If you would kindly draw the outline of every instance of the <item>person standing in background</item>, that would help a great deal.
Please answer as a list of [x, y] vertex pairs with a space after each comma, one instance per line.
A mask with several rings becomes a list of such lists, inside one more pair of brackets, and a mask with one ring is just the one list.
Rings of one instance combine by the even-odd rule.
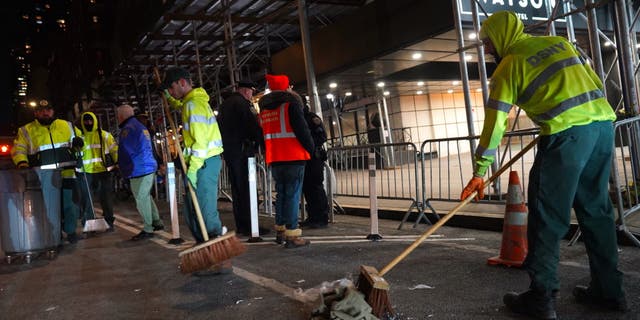
[[314, 150], [314, 144], [303, 114], [303, 103], [299, 95], [289, 88], [289, 78], [285, 75], [272, 75], [266, 74], [266, 78], [271, 92], [262, 97], [259, 102], [260, 110], [260, 123], [262, 127], [265, 144], [265, 162], [270, 166], [276, 187], [276, 242], [281, 243], [285, 240], [285, 248], [295, 248], [309, 245], [309, 241], [301, 237], [302, 231], [298, 226], [299, 207], [301, 196], [306, 161], [310, 159], [310, 155]]
[[324, 148], [324, 144], [327, 140], [326, 132], [321, 118], [316, 114], [310, 111], [309, 106], [305, 104], [304, 111], [304, 116], [314, 142], [315, 150], [311, 155], [311, 159], [306, 162], [304, 175], [303, 190], [304, 197], [306, 201], [306, 210], [308, 214], [308, 218], [302, 224], [303, 228], [315, 229], [328, 227], [328, 213], [330, 208], [324, 186], [324, 163], [327, 159], [327, 152]]
[[[251, 101], [255, 88], [255, 84], [248, 81], [239, 81], [237, 90], [224, 100], [220, 106], [217, 118], [219, 122], [224, 148], [223, 158], [229, 170], [233, 201], [232, 202], [237, 233], [247, 236], [251, 234], [251, 227], [248, 170], [248, 157], [254, 157], [257, 145], [263, 144], [262, 132]], [[268, 234], [268, 229], [259, 228], [259, 234]]]
[[122, 105], [117, 108], [117, 119], [119, 124], [120, 130], [118, 145], [118, 164], [122, 178], [130, 179], [131, 190], [135, 199], [137, 208], [143, 220], [143, 229], [136, 235], [130, 239], [136, 241], [154, 237], [154, 230], [160, 230], [164, 228], [163, 223], [159, 215], [158, 209], [151, 195], [151, 190], [155, 179], [155, 175], [158, 165], [153, 154], [150, 135], [146, 127], [135, 118], [134, 113], [134, 109], [129, 105]]
[[[79, 179], [78, 183], [82, 194], [81, 204], [83, 225], [86, 220], [95, 219], [90, 201], [89, 192], [96, 191], [103, 213], [104, 219], [109, 224], [108, 232], [114, 231], [113, 194], [113, 181], [111, 172], [114, 168], [118, 161], [118, 146], [114, 138], [109, 132], [102, 130], [97, 118], [95, 114], [91, 112], [86, 112], [81, 115], [81, 127], [85, 144], [83, 149], [82, 168]], [[86, 182], [82, 181], [86, 177]]]
[[[47, 188], [56, 188], [55, 183], [51, 185], [52, 169], [63, 169], [61, 173], [62, 179], [62, 228], [69, 243], [75, 243], [79, 240], [76, 232], [79, 210], [77, 198], [77, 189], [75, 171], [77, 163], [76, 152], [80, 150], [84, 145], [80, 130], [75, 127], [71, 122], [54, 118], [54, 108], [45, 100], [41, 100], [34, 112], [35, 120], [19, 128], [11, 153], [14, 164], [19, 168], [40, 168], [39, 175], [45, 198], [50, 192]], [[51, 203], [60, 203], [55, 200]], [[50, 221], [54, 224], [59, 222]], [[54, 218], [49, 215], [50, 220]], [[46, 210], [54, 210], [50, 208]]]

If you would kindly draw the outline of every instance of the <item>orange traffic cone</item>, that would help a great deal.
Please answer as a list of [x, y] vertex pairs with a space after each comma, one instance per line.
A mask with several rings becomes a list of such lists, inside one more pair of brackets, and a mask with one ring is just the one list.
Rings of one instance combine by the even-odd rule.
[[528, 251], [527, 236], [527, 209], [524, 200], [521, 186], [517, 171], [510, 172], [505, 214], [503, 226], [503, 235], [500, 256], [487, 259], [489, 265], [496, 265], [500, 264], [512, 267], [521, 267]]

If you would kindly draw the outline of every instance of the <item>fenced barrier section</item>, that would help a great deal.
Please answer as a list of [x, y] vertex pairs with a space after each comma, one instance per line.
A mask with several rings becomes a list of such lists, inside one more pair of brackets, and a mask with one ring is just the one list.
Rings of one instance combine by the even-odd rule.
[[[422, 199], [424, 206], [433, 210], [431, 201], [460, 201], [460, 195], [464, 187], [473, 175], [473, 155], [470, 151], [471, 140], [475, 140], [476, 146], [479, 142], [479, 136], [459, 137], [426, 140], [421, 145], [419, 156], [420, 163]], [[496, 151], [496, 161], [490, 170], [489, 175], [500, 167], [500, 163], [506, 163], [536, 137], [538, 130], [524, 130], [505, 134], [502, 143]], [[503, 175], [485, 190], [485, 198], [480, 203], [504, 203], [508, 182], [508, 175]], [[519, 172], [522, 178], [523, 189], [527, 186], [528, 175], [535, 156], [535, 148], [533, 152], [526, 153], [511, 169]]]
[[627, 222], [632, 216], [636, 216], [640, 210], [640, 188], [638, 185], [640, 182], [640, 117], [631, 118], [619, 121], [614, 124], [614, 133], [615, 137], [614, 156], [612, 167], [610, 194], [618, 213], [617, 225], [619, 231], [623, 232], [636, 246], [640, 246], [640, 239], [628, 230]]
[[375, 144], [364, 146], [355, 146], [331, 148], [328, 151], [328, 164], [333, 170], [335, 181], [331, 195], [336, 196], [363, 198], [370, 198], [370, 175], [368, 165], [369, 152], [374, 153], [376, 173], [376, 195], [378, 199], [406, 200], [411, 203], [406, 213], [414, 212], [422, 213], [422, 204], [420, 200], [417, 151], [416, 146], [411, 143], [394, 143], [392, 144]]

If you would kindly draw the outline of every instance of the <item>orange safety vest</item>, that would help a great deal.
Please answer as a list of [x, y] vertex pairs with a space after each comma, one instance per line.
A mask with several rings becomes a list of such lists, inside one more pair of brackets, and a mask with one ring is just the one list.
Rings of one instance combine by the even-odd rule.
[[310, 153], [301, 145], [292, 129], [289, 120], [289, 102], [281, 104], [277, 109], [263, 109], [260, 113], [260, 121], [263, 131], [265, 146], [265, 160], [268, 165], [273, 162], [296, 161], [310, 160]]

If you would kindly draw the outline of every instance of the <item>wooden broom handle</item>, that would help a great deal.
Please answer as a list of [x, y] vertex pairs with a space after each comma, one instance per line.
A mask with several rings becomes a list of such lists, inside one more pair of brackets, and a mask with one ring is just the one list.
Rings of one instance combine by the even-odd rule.
[[[443, 225], [461, 209], [465, 206], [477, 195], [477, 191], [475, 191], [469, 196], [463, 200], [455, 207], [444, 216], [437, 221], [434, 225], [427, 230], [406, 249], [383, 268], [379, 273], [380, 276], [383, 276], [415, 249], [427, 238]], [[491, 183], [523, 156], [526, 152], [535, 146], [539, 139], [539, 135], [492, 175], [489, 179], [484, 182], [485, 186]]]
[[[182, 150], [178, 136], [178, 132], [169, 108], [169, 104], [163, 92], [160, 95], [162, 99], [165, 112], [167, 118], [168, 118], [170, 126], [174, 133], [173, 137], [174, 142], [183, 171], [185, 178], [186, 178], [187, 169], [188, 169], [183, 155]], [[187, 179], [188, 190], [192, 199], [193, 206], [195, 211], [198, 222], [204, 241], [207, 242], [209, 239], [208, 235], [199, 204], [197, 197], [193, 188], [191, 184]], [[157, 68], [158, 67], [154, 67], [154, 78], [157, 84], [161, 84], [161, 80], [159, 72]]]

